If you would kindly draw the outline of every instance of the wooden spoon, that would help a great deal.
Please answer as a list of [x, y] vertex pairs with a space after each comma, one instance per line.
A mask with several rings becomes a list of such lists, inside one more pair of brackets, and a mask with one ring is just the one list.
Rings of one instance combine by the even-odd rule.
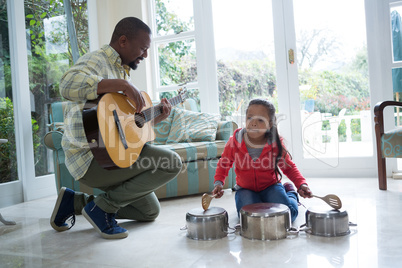
[[335, 209], [340, 209], [342, 207], [342, 203], [339, 197], [333, 194], [330, 194], [323, 197], [315, 196], [317, 195], [311, 195], [314, 197], [319, 198], [326, 202], [328, 205]]
[[209, 208], [211, 201], [216, 195], [209, 195], [206, 193], [204, 193], [202, 197], [202, 206], [204, 210], [207, 210]]

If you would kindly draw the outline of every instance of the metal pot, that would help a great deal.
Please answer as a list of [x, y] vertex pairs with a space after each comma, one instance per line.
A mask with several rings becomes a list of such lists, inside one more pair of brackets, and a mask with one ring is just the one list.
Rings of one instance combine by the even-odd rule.
[[196, 208], [189, 211], [186, 215], [186, 225], [183, 229], [187, 229], [187, 237], [197, 240], [213, 240], [222, 238], [227, 236], [228, 222], [228, 214], [225, 209], [217, 207], [211, 207], [205, 211], [201, 208]]
[[247, 205], [241, 208], [240, 213], [240, 221], [241, 229], [240, 233], [244, 238], [259, 240], [276, 240], [285, 238], [289, 235], [297, 235], [298, 231], [291, 227], [291, 217], [289, 208], [286, 205], [274, 203], [258, 203]]
[[300, 231], [304, 231], [313, 235], [328, 237], [344, 236], [350, 234], [349, 226], [358, 226], [350, 222], [349, 223], [348, 214], [346, 210], [342, 210], [330, 209], [318, 207], [314, 207], [312, 208], [308, 208], [305, 215], [306, 223], [302, 225]]

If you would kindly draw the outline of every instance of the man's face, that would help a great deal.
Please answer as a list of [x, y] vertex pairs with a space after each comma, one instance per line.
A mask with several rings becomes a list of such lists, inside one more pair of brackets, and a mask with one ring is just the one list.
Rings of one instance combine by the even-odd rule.
[[148, 50], [150, 46], [151, 40], [150, 36], [147, 32], [143, 31], [140, 31], [136, 38], [129, 40], [127, 38], [126, 44], [124, 48], [123, 53], [121, 53], [122, 63], [127, 65], [133, 70], [137, 69], [138, 65], [142, 60], [148, 56]]

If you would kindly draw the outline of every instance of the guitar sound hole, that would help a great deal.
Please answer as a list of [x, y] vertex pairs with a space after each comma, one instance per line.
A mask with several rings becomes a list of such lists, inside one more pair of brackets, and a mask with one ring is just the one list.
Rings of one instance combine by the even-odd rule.
[[142, 128], [145, 124], [145, 116], [141, 113], [136, 113], [135, 116], [135, 122], [138, 128]]

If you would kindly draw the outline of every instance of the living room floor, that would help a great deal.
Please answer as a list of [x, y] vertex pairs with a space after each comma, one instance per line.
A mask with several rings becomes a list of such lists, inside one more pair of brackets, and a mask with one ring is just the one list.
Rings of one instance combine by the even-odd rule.
[[[56, 232], [50, 227], [49, 220], [57, 195], [0, 209], [4, 218], [16, 221], [16, 225], [4, 225], [0, 222], [0, 267], [7, 267], [232, 267], [354, 267], [402, 267], [402, 229], [400, 224], [402, 220], [402, 180], [388, 179], [388, 191], [379, 191], [377, 179], [372, 178], [310, 179], [308, 181], [314, 194], [321, 196], [331, 193], [337, 194], [341, 199], [350, 221], [357, 224], [357, 227], [350, 226], [350, 234], [336, 237], [324, 237], [312, 235], [301, 230], [296, 237], [267, 241], [247, 239], [238, 233], [228, 234], [225, 238], [209, 241], [201, 241], [188, 238], [186, 230], [180, 230], [186, 223], [186, 213], [194, 208], [201, 208], [201, 195], [171, 199], [161, 201], [161, 214], [154, 222], [143, 223], [121, 220], [119, 224], [130, 232], [128, 238], [120, 240], [103, 240], [82, 215], [78, 215], [74, 228], [64, 232]], [[224, 198], [212, 200], [211, 207], [220, 207], [225, 209], [229, 216], [229, 226], [233, 227], [239, 223], [235, 209], [234, 194], [231, 190], [225, 190]], [[316, 198], [308, 199], [300, 198], [305, 207], [328, 206], [321, 200]], [[297, 227], [305, 223], [306, 208], [299, 206], [299, 215], [292, 226]]]

